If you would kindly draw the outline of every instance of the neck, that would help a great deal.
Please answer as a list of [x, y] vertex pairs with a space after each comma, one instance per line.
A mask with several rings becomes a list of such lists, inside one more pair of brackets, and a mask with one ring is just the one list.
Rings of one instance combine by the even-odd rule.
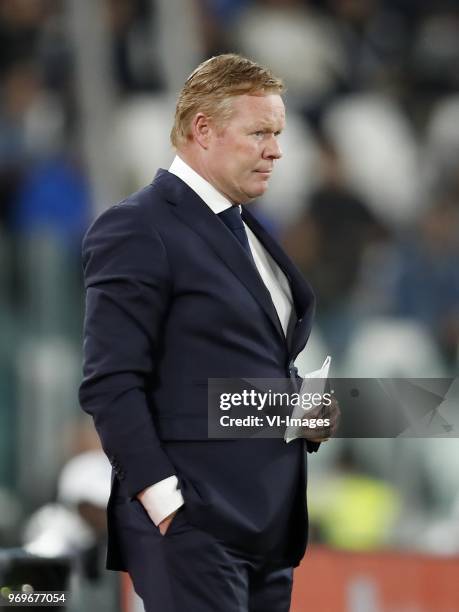
[[189, 166], [197, 173], [203, 178], [210, 183], [215, 187], [216, 187], [209, 176], [206, 170], [199, 157], [190, 151], [185, 148], [180, 148], [182, 149], [177, 149], [177, 155]]

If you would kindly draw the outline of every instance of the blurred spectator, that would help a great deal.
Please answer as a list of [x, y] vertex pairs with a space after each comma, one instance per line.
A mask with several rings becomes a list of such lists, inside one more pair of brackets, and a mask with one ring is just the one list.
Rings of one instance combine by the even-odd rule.
[[51, 233], [62, 241], [66, 248], [80, 251], [80, 244], [90, 218], [89, 191], [85, 178], [76, 166], [63, 158], [54, 158], [36, 165], [24, 174], [22, 185], [18, 188], [11, 216], [11, 224], [16, 232], [30, 235], [44, 233]]
[[[99, 553], [105, 553], [106, 528], [105, 511], [109, 496], [111, 468], [102, 450], [84, 452], [70, 460], [63, 468], [58, 480], [58, 503], [45, 505], [34, 513], [28, 520], [24, 530], [24, 548], [30, 553], [45, 557], [56, 557], [62, 555], [83, 555], [87, 574], [92, 577], [98, 577], [102, 559]], [[95, 566], [94, 559], [98, 560]]]
[[431, 330], [450, 363], [455, 361], [459, 337], [459, 195], [454, 193], [444, 195], [435, 201], [432, 205], [422, 216], [415, 229], [400, 247], [395, 288], [394, 310], [398, 314], [419, 320]]
[[232, 43], [231, 36], [235, 22], [238, 18], [240, 14], [253, 0], [195, 0], [200, 13], [200, 24], [204, 46], [207, 57], [221, 53], [233, 51], [234, 47]]
[[439, 346], [446, 361], [453, 366], [457, 357], [457, 348], [459, 340], [459, 268], [457, 264], [459, 257], [459, 197], [457, 192], [447, 191], [437, 198], [423, 213], [412, 228], [399, 233], [396, 241], [379, 245], [367, 250], [364, 258], [354, 304], [361, 314], [383, 314], [406, 318], [408, 322], [416, 321], [428, 330], [433, 340]]
[[349, 447], [345, 446], [338, 458], [335, 471], [321, 480], [313, 490], [309, 504], [309, 514], [316, 540], [338, 549], [361, 551], [376, 550], [391, 544], [396, 523], [401, 507], [401, 500], [396, 490], [387, 482], [366, 473], [356, 461]]
[[372, 212], [368, 206], [346, 186], [341, 162], [332, 147], [325, 145], [322, 150], [322, 164], [323, 184], [311, 195], [304, 215], [312, 227], [312, 231], [316, 236], [314, 241], [317, 246], [316, 253], [309, 262], [305, 260], [301, 262], [306, 277], [310, 279], [318, 295], [322, 309], [328, 310], [333, 304], [346, 298], [354, 286], [360, 266], [360, 257], [367, 244], [384, 237], [385, 233], [383, 225]]
[[0, 208], [3, 219], [8, 216], [13, 197], [27, 165], [53, 154], [60, 148], [63, 138], [64, 117], [62, 108], [57, 98], [44, 89], [40, 78], [38, 66], [33, 63], [16, 63], [9, 67], [3, 79], [2, 95], [0, 101]]
[[25, 161], [34, 156], [42, 157], [55, 149], [61, 142], [63, 122], [62, 110], [57, 99], [50, 94], [44, 87], [39, 73], [39, 67], [30, 62], [12, 65], [5, 76], [2, 99], [2, 113], [4, 124], [2, 131], [4, 139], [2, 149], [2, 162], [18, 160]]
[[[335, 150], [327, 143], [323, 143], [321, 155], [321, 171], [323, 183], [310, 197], [302, 216], [285, 232], [285, 245], [287, 250], [314, 288], [318, 302], [318, 316], [325, 328], [325, 334], [332, 350], [342, 351], [350, 325], [347, 303], [355, 287], [360, 269], [362, 254], [368, 245], [385, 237], [386, 231], [383, 225], [366, 204], [347, 187], [341, 161]], [[341, 328], [337, 334], [335, 322]]]
[[2, 51], [0, 58], [0, 76], [4, 74], [14, 63], [30, 60], [34, 56], [41, 33], [46, 21], [48, 3], [44, 0], [8, 0], [0, 3], [0, 47]]
[[420, 21], [414, 39], [411, 69], [413, 71], [416, 87], [429, 93], [457, 91], [459, 84], [459, 77], [457, 67], [459, 60], [459, 7], [454, 0], [443, 0], [437, 3], [432, 3], [429, 9]]
[[427, 183], [430, 190], [437, 188], [442, 185], [450, 185], [459, 192], [459, 94], [442, 97], [434, 106], [430, 115], [426, 128], [426, 144], [424, 154], [424, 172], [427, 177]]
[[344, 85], [345, 90], [359, 90], [365, 87], [384, 86], [391, 85], [403, 71], [406, 65], [409, 51], [410, 39], [407, 35], [408, 23], [405, 15], [400, 10], [400, 3], [385, 2], [380, 0], [330, 0], [326, 3], [336, 19], [337, 28], [342, 47], [345, 51], [346, 65], [346, 81]]
[[162, 82], [159, 68], [160, 64], [157, 57], [158, 51], [155, 45], [155, 39], [153, 35], [154, 3], [149, 0], [109, 0], [107, 4], [108, 8], [108, 20], [113, 42], [113, 62], [116, 80], [122, 93], [126, 93], [138, 91], [152, 91], [162, 88]]
[[349, 96], [333, 104], [327, 111], [324, 117], [323, 130], [342, 160], [344, 173], [353, 189], [366, 200], [376, 215], [392, 225], [406, 224], [415, 218], [418, 213], [423, 184], [420, 172], [418, 144], [409, 121], [396, 101], [387, 95], [381, 95], [375, 92], [369, 92], [359, 95]]

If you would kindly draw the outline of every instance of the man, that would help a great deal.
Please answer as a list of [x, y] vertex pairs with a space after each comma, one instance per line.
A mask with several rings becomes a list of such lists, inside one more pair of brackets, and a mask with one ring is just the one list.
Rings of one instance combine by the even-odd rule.
[[[248, 211], [239, 208], [265, 192], [275, 162], [281, 155], [278, 139], [285, 122], [281, 82], [266, 69], [238, 55], [226, 54], [208, 59], [191, 74], [179, 96], [171, 139], [178, 153], [168, 171], [159, 170], [152, 184], [103, 213], [91, 227], [84, 241], [83, 253], [87, 296], [84, 351], [85, 361], [80, 396], [82, 408], [92, 415], [106, 453], [114, 469], [108, 512], [109, 545], [108, 569], [128, 570], [147, 611], [237, 612], [279, 612], [289, 610], [293, 568], [304, 555], [307, 537], [305, 439], [286, 444], [282, 439], [211, 440], [207, 431], [207, 382], [209, 378], [296, 378], [294, 360], [305, 345], [310, 331], [314, 307], [313, 293], [293, 264]], [[318, 443], [307, 442], [308, 450], [317, 450]]]

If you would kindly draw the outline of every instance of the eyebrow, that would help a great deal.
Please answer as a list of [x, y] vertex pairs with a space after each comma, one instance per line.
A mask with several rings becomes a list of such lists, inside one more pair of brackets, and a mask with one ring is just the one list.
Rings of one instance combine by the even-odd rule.
[[282, 132], [283, 128], [282, 127], [278, 129], [274, 129], [272, 125], [267, 123], [257, 123], [259, 124], [255, 124], [250, 128], [254, 131], [258, 131], [275, 132]]

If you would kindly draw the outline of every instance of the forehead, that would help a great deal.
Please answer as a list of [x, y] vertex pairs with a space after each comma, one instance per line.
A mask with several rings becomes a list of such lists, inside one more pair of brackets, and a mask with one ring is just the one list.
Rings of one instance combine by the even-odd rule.
[[245, 94], [234, 97], [232, 104], [233, 113], [230, 122], [249, 124], [256, 124], [261, 126], [272, 127], [276, 129], [282, 128], [285, 123], [285, 107], [280, 94]]

